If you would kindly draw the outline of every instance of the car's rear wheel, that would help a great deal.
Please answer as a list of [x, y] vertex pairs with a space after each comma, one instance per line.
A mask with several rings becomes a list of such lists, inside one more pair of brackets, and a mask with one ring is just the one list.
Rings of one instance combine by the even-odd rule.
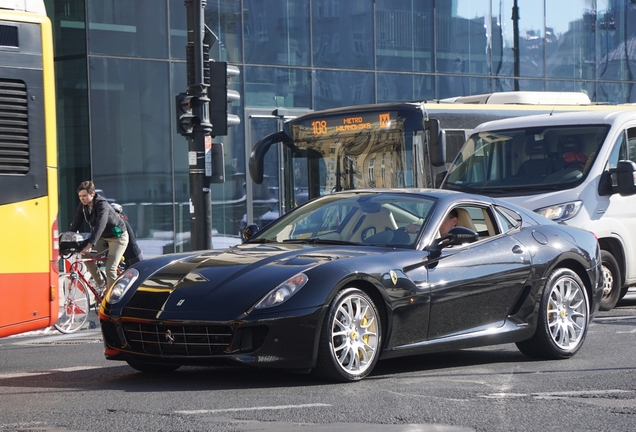
[[589, 322], [589, 301], [584, 285], [578, 275], [570, 269], [560, 268], [553, 271], [548, 278], [540, 302], [537, 328], [534, 336], [530, 339], [516, 344], [521, 352], [533, 358], [552, 359], [562, 359], [571, 357], [581, 348], [586, 335]]
[[610, 252], [601, 249], [602, 272], [603, 278], [603, 294], [600, 309], [602, 311], [608, 311], [615, 307], [621, 296], [622, 287], [620, 271], [616, 260]]
[[165, 364], [159, 364], [139, 361], [133, 360], [126, 360], [127, 363], [133, 368], [138, 371], [148, 373], [169, 373], [174, 371], [178, 369], [181, 365]]
[[337, 294], [331, 303], [321, 331], [317, 364], [314, 372], [319, 378], [331, 381], [342, 382], [348, 382], [360, 380], [369, 374], [375, 365], [380, 354], [381, 342], [381, 317], [372, 299], [364, 292], [355, 288], [345, 288]]

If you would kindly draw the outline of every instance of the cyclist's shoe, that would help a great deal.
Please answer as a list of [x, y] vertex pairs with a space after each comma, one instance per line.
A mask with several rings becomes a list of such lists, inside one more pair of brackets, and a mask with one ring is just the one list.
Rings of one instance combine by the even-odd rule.
[[106, 291], [106, 283], [104, 282], [103, 284], [99, 285], [98, 284], [95, 280], [91, 280], [91, 284], [100, 297], [103, 298], [104, 295]]

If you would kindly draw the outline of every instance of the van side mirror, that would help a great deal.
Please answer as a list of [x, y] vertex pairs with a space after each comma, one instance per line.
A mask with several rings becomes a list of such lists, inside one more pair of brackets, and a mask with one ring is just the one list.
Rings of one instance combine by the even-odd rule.
[[425, 127], [429, 132], [429, 138], [428, 145], [430, 161], [433, 166], [438, 167], [443, 166], [446, 162], [446, 146], [445, 131], [441, 130], [439, 120], [435, 119], [430, 119], [425, 121]]
[[626, 196], [636, 194], [636, 163], [631, 161], [623, 160], [617, 163], [617, 167], [609, 172], [616, 173], [616, 186], [614, 187], [614, 191], [622, 196]]
[[436, 188], [440, 188], [441, 185], [448, 172], [448, 171], [445, 170], [435, 175], [435, 182], [434, 187]]

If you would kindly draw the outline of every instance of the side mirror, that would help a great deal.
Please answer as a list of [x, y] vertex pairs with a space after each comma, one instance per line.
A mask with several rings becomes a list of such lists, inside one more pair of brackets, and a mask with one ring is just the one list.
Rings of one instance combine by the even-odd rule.
[[242, 238], [244, 242], [253, 236], [259, 231], [259, 227], [255, 224], [251, 224], [244, 229], [242, 233]]
[[614, 191], [622, 196], [632, 195], [636, 193], [636, 163], [631, 161], [623, 160], [617, 163], [617, 167], [615, 169], [609, 171], [616, 173], [616, 186], [614, 187]]
[[467, 228], [463, 227], [453, 227], [446, 236], [435, 239], [428, 249], [431, 259], [434, 259], [440, 256], [443, 249], [452, 246], [461, 245], [476, 242], [479, 238], [478, 233]]
[[435, 175], [435, 182], [434, 187], [436, 188], [440, 188], [445, 177], [448, 172], [448, 171], [445, 170]]
[[433, 166], [438, 167], [443, 166], [446, 162], [446, 148], [445, 131], [441, 129], [439, 120], [435, 119], [430, 119], [425, 121], [425, 127], [429, 132], [429, 138], [428, 145], [430, 162]]

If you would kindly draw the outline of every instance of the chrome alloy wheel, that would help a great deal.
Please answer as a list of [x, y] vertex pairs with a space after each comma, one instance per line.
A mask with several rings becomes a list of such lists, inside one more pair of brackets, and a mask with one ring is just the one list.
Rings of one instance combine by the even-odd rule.
[[549, 300], [547, 306], [547, 322], [550, 335], [555, 344], [560, 348], [564, 350], [571, 350], [577, 347], [584, 337], [588, 323], [588, 314], [586, 296], [582, 286], [574, 279], [566, 275], [560, 278], [552, 285]]
[[374, 360], [378, 353], [379, 344], [378, 329], [378, 320], [376, 309], [363, 297], [357, 294], [343, 297], [338, 305], [331, 327], [331, 348], [334, 358], [343, 370], [352, 375], [362, 375], [374, 364]]

